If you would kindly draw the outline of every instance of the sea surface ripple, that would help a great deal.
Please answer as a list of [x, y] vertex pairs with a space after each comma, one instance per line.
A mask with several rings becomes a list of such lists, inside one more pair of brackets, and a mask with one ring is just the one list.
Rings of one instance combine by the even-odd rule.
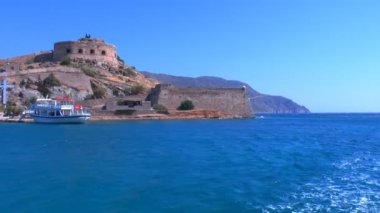
[[311, 114], [309, 115], [266, 115], [259, 119], [225, 120], [158, 121], [93, 122], [83, 125], [48, 125], [13, 123], [1, 123], [0, 154], [0, 212], [211, 212], [380, 212], [380, 114]]

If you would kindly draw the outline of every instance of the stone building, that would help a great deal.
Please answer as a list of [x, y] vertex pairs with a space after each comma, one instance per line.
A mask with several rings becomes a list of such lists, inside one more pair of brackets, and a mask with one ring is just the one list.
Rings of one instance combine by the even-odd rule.
[[217, 110], [234, 117], [249, 117], [253, 116], [253, 112], [251, 107], [245, 87], [239, 88], [178, 88], [172, 85], [166, 84], [159, 84], [153, 89], [147, 98], [147, 100], [151, 101], [152, 105], [156, 104], [160, 104], [165, 106], [170, 110], [175, 110], [180, 105], [182, 101], [187, 100], [192, 101], [196, 109]]
[[113, 113], [120, 114], [135, 114], [148, 113], [152, 113], [153, 111], [151, 106], [151, 102], [149, 101], [144, 100], [144, 97], [138, 96], [127, 96], [129, 97], [120, 98], [110, 99], [106, 101], [105, 110], [115, 112]]
[[104, 40], [87, 37], [82, 38], [77, 41], [66, 41], [58, 42], [54, 44], [53, 61], [60, 61], [65, 57], [69, 57], [73, 59], [78, 58], [88, 60], [94, 60], [102, 63], [106, 63], [112, 66], [117, 66], [118, 62], [116, 48], [114, 45], [108, 44], [104, 42]]

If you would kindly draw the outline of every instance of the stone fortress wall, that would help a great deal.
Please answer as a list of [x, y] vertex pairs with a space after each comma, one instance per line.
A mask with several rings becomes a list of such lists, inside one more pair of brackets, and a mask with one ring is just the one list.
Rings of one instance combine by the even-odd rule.
[[79, 58], [87, 60], [95, 60], [99, 62], [104, 62], [108, 63], [113, 66], [117, 66], [118, 64], [116, 46], [105, 43], [104, 40], [91, 38], [85, 37], [87, 38], [82, 38], [77, 41], [68, 41], [58, 42], [54, 44], [53, 61], [59, 61], [65, 57], [75, 58]]
[[152, 91], [148, 98], [152, 103], [152, 105], [156, 104], [160, 104], [165, 106], [170, 110], [175, 110], [179, 106], [182, 101], [187, 100], [191, 100], [193, 103], [196, 109], [218, 110], [231, 116], [236, 117], [249, 117], [254, 116], [249, 101], [248, 96], [244, 87], [240, 88], [177, 88], [173, 85], [161, 84], [155, 87]]
[[0, 70], [2, 70], [6, 71], [11, 74], [15, 74], [19, 72], [25, 70], [32, 69], [35, 67], [30, 64], [51, 61], [52, 57], [52, 51], [42, 51], [40, 52], [26, 55], [10, 58], [4, 59], [0, 59]]

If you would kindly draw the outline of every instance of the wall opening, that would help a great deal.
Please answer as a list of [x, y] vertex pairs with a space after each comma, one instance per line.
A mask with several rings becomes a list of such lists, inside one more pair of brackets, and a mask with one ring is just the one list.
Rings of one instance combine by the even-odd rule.
[[79, 49], [78, 52], [80, 54], [84, 53], [83, 52], [83, 49]]
[[101, 53], [102, 55], [106, 55], [106, 51], [103, 50]]
[[69, 49], [66, 49], [66, 53], [71, 53], [71, 49], [67, 48]]
[[93, 49], [91, 49], [90, 52], [90, 54], [95, 54], [95, 50]]

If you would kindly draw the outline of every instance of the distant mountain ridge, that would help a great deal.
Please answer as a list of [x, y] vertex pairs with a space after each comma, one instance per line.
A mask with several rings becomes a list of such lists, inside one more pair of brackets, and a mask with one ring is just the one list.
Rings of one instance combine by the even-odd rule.
[[171, 75], [154, 73], [145, 71], [140, 72], [148, 77], [155, 79], [163, 83], [172, 84], [180, 88], [215, 88], [219, 87], [226, 88], [238, 88], [244, 86], [246, 86], [248, 94], [250, 98], [251, 106], [255, 113], [310, 113], [310, 111], [305, 107], [298, 104], [287, 98], [280, 96], [275, 96], [262, 94], [255, 90], [246, 83], [234, 80], [227, 80], [222, 78], [209, 76], [196, 77], [196, 78], [189, 77], [175, 76]]

